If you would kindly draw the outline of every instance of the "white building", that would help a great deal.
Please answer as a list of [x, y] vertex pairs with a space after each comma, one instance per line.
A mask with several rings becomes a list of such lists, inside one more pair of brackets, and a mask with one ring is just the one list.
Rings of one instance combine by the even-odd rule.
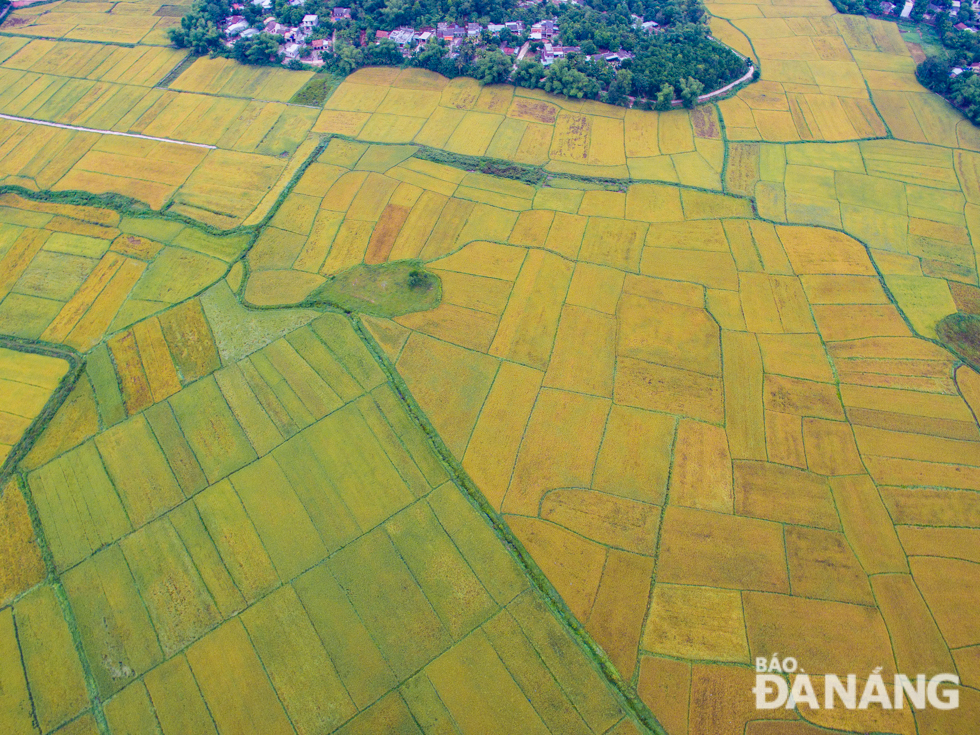
[[318, 24], [318, 16], [314, 14], [306, 14], [302, 21], [301, 26], [305, 33], [310, 33]]
[[226, 34], [229, 38], [235, 36], [248, 29], [249, 25], [248, 21], [242, 20], [230, 25], [226, 30]]
[[911, 13], [914, 6], [913, 0], [907, 0], [903, 9], [900, 15], [901, 18], [909, 19]]
[[415, 32], [413, 28], [404, 27], [400, 27], [390, 32], [388, 39], [400, 47], [403, 47], [409, 44], [414, 40]]

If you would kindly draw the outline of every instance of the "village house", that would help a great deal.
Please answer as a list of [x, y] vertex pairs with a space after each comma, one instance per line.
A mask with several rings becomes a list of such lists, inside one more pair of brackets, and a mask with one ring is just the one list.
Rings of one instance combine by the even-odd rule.
[[411, 44], [415, 37], [415, 30], [412, 28], [403, 26], [395, 29], [389, 33], [389, 39], [394, 43], [400, 47], [405, 47]]
[[454, 23], [444, 23], [437, 23], [437, 37], [447, 42], [451, 42], [455, 39], [461, 39], [466, 37], [466, 29]]
[[227, 19], [225, 30], [225, 35], [230, 38], [239, 34], [249, 28], [249, 23], [241, 16], [232, 16]]
[[624, 60], [633, 58], [634, 54], [623, 50], [616, 52], [607, 52], [598, 54], [599, 57], [604, 59], [608, 63], [614, 66], [618, 67]]
[[553, 20], [544, 20], [531, 26], [530, 35], [531, 40], [551, 40], [559, 33], [558, 24]]
[[274, 19], [269, 19], [263, 28], [263, 32], [272, 35], [281, 35], [285, 36], [290, 29], [286, 26], [279, 23]]
[[[403, 56], [407, 58], [424, 48], [429, 40], [434, 38], [447, 42], [450, 57], [457, 56], [463, 43], [471, 42], [481, 47], [484, 26], [473, 21], [463, 25], [453, 22], [439, 22], [436, 27], [424, 27], [417, 30], [408, 26], [401, 26], [390, 31], [379, 30], [374, 33], [373, 41], [377, 44], [386, 39], [399, 47]], [[267, 17], [262, 32], [284, 37], [279, 52], [284, 64], [296, 60], [313, 65], [323, 65], [324, 54], [332, 52], [332, 43], [325, 39], [316, 39], [306, 45], [306, 40], [318, 26], [318, 15], [306, 14], [299, 27], [287, 27], [272, 17]], [[486, 25], [486, 31], [497, 36], [505, 29], [513, 36], [528, 38], [542, 42], [542, 49], [538, 55], [539, 60], [545, 67], [574, 53], [581, 53], [581, 47], [561, 45], [555, 41], [561, 36], [558, 21], [553, 18], [534, 23], [526, 34], [524, 21], [511, 21]], [[249, 37], [259, 32], [248, 27], [243, 15], [234, 15], [227, 18], [224, 27], [229, 46], [234, 43], [234, 36]], [[617, 67], [625, 60], [634, 57], [632, 53], [626, 51], [610, 52], [604, 50], [588, 58], [600, 58]], [[531, 42], [527, 40], [520, 47], [500, 46], [500, 52], [520, 60], [527, 52]], [[655, 21], [644, 22], [642, 16], [632, 15], [634, 27], [650, 31], [660, 27]], [[350, 8], [332, 8], [330, 21], [347, 19], [351, 17]], [[367, 45], [366, 30], [361, 30], [360, 45]], [[267, 0], [252, 0], [259, 4]]]
[[580, 53], [581, 48], [577, 46], [568, 46], [554, 45], [546, 40], [543, 44], [543, 49], [540, 55], [540, 60], [543, 66], [547, 66], [559, 59], [566, 58], [568, 54], [576, 53]]

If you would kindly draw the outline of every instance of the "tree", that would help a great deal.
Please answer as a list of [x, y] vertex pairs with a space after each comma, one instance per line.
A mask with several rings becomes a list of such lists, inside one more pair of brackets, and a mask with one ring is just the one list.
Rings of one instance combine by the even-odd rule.
[[680, 91], [680, 95], [684, 108], [692, 108], [697, 103], [698, 97], [704, 92], [704, 84], [690, 76], [685, 80], [679, 81]]
[[408, 22], [412, 16], [412, 3], [407, 0], [387, 0], [381, 12], [381, 14], [387, 24], [392, 27], [401, 25]]
[[929, 56], [916, 67], [916, 77], [925, 87], [941, 95], [945, 95], [949, 92], [951, 64], [947, 56]]
[[670, 110], [672, 106], [671, 104], [674, 98], [675, 91], [673, 87], [669, 84], [664, 83], [657, 94], [654, 109], [658, 111], [666, 111]]
[[220, 47], [221, 35], [215, 22], [196, 10], [193, 10], [182, 18], [180, 27], [169, 28], [168, 34], [171, 41], [176, 48], [189, 48], [194, 54], [203, 55]]
[[525, 58], [518, 63], [513, 75], [514, 83], [518, 86], [533, 89], [538, 87], [544, 74], [544, 68], [542, 64], [535, 60]]
[[387, 39], [383, 39], [379, 42], [368, 46], [363, 51], [363, 62], [359, 65], [398, 65], [402, 63], [403, 57], [399, 48], [395, 43]]
[[278, 63], [278, 58], [279, 46], [283, 39], [281, 36], [274, 36], [270, 34], [260, 34], [257, 36], [253, 37], [253, 42], [246, 52], [246, 56], [248, 63], [259, 65], [265, 65]]
[[362, 52], [346, 42], [338, 41], [335, 48], [337, 59], [336, 63], [338, 71], [345, 75], [351, 73], [360, 66], [363, 56]]
[[262, 12], [259, 7], [251, 3], [246, 3], [244, 8], [242, 9], [241, 13], [250, 26], [258, 24], [262, 17]]
[[446, 48], [444, 42], [440, 41], [430, 41], [422, 51], [412, 57], [410, 63], [421, 68], [427, 69], [431, 71], [438, 71], [441, 67], [442, 61], [446, 54]]
[[616, 75], [609, 87], [607, 101], [611, 104], [623, 106], [629, 106], [629, 95], [631, 94], [633, 86], [633, 76], [631, 72], [627, 70], [620, 70]]
[[507, 81], [513, 68], [510, 58], [499, 51], [495, 51], [481, 54], [477, 59], [473, 69], [475, 78], [484, 84], [498, 84]]
[[954, 83], [953, 100], [956, 105], [962, 109], [969, 119], [975, 123], [980, 119], [980, 78], [974, 74], [969, 74], [963, 81], [958, 80]]
[[953, 24], [949, 14], [945, 11], [941, 11], [936, 14], [935, 23], [936, 33], [942, 38], [953, 30]]
[[541, 84], [541, 88], [550, 93], [564, 95], [571, 98], [595, 97], [599, 90], [599, 84], [585, 74], [576, 69], [565, 59], [560, 59], [549, 67]]

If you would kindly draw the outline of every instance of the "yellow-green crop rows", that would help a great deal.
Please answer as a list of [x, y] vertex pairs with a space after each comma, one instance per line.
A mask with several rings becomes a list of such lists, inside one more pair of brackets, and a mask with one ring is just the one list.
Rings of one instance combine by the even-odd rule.
[[[713, 34], [758, 61], [763, 76], [721, 102], [659, 114], [394, 68], [363, 68], [343, 81], [320, 110], [286, 102], [311, 75], [200, 59], [166, 48], [160, 5], [57, 2], [13, 12], [0, 29], [0, 113], [30, 120], [0, 120], [0, 508], [0, 731], [16, 733], [554, 733], [793, 735], [822, 732], [972, 735], [980, 718], [980, 373], [944, 345], [950, 318], [980, 317], [980, 137], [965, 119], [915, 83], [911, 54], [892, 23], [836, 14], [826, 0], [709, 4]], [[958, 674], [959, 709], [755, 709], [755, 658], [792, 655], [811, 676]]]

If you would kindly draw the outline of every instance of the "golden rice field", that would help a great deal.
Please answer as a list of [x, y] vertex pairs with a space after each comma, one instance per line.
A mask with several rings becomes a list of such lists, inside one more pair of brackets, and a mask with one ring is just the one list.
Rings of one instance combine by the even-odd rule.
[[[835, 13], [826, 1], [709, 3], [714, 35], [759, 61], [763, 78], [722, 102], [660, 115], [384, 67], [350, 75], [319, 110], [285, 103], [309, 75], [197, 59], [164, 89], [158, 87], [182, 57], [161, 45], [156, 4], [52, 3], [13, 13], [0, 33], [0, 114], [170, 139], [160, 141], [0, 121], [0, 465], [0, 554], [0, 732], [29, 734], [343, 733], [809, 735], [823, 732], [972, 735], [980, 718], [980, 375], [943, 346], [936, 325], [952, 313], [980, 315], [980, 136], [956, 112], [915, 84], [912, 59], [894, 25]], [[794, 656], [810, 676], [958, 674], [958, 710], [755, 708], [755, 657]], [[307, 299], [389, 263], [420, 268], [440, 284], [436, 308], [343, 313]], [[113, 15], [135, 21], [111, 39], [134, 47], [74, 43], [93, 27], [114, 34]], [[536, 184], [477, 171], [486, 158], [520, 165]], [[374, 270], [378, 300], [399, 287]]]
[[178, 0], [165, 4], [136, 0], [132, 2], [105, 2], [82, 0], [66, 0], [26, 7], [17, 11], [4, 21], [0, 31], [20, 36], [95, 42], [103, 44], [137, 44], [159, 46], [168, 46], [170, 42], [165, 30], [179, 24], [181, 12], [173, 12], [183, 7], [189, 9], [191, 3], [186, 0]]

